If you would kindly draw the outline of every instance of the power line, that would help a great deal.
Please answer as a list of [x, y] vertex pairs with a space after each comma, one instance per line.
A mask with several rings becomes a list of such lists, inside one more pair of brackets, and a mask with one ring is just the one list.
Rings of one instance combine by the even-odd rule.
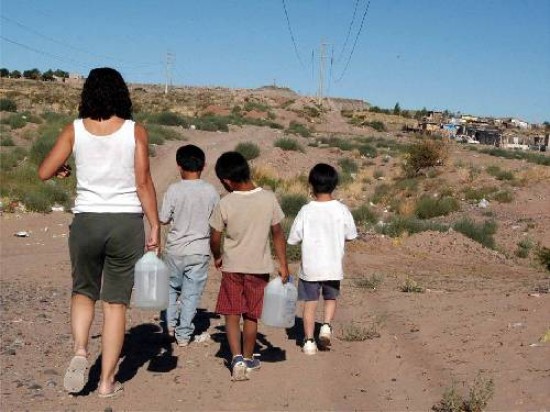
[[293, 33], [291, 25], [286, 6], [285, 0], [282, 0], [282, 3], [287, 23], [287, 27], [294, 46], [295, 53], [299, 62], [301, 66], [305, 69], [304, 65], [300, 57], [297, 46], [295, 37]]
[[351, 51], [346, 64], [343, 71], [341, 75], [336, 82], [337, 82], [341, 81], [345, 74], [349, 65], [355, 49], [357, 42], [362, 30], [366, 16], [368, 12], [370, 5], [370, 0], [369, 0], [363, 14], [360, 27], [356, 35]]
[[336, 62], [339, 62], [343, 54], [348, 42], [352, 29], [352, 27], [355, 21], [355, 18], [359, 2], [359, 0], [356, 0], [355, 3], [352, 18], [350, 23], [349, 26], [346, 37], [337, 59], [336, 58]]
[[1, 15], [0, 17], [4, 20], [11, 23], [16, 25], [25, 30], [39, 37], [69, 49], [82, 53], [86, 54], [95, 58], [101, 58], [120, 62], [121, 63], [131, 64], [137, 68], [152, 66], [155, 64], [149, 63], [144, 63], [134, 64], [120, 59], [115, 57], [98, 54], [93, 53], [87, 50], [76, 47], [48, 36], [40, 32], [17, 21], [7, 17], [5, 15]]
[[25, 44], [17, 42], [0, 35], [0, 38], [7, 42], [8, 42], [31, 51], [52, 58], [57, 59], [64, 62], [70, 61], [79, 66], [84, 67], [89, 67], [89, 64], [84, 64], [80, 62], [65, 56], [59, 56], [36, 49], [29, 46]]

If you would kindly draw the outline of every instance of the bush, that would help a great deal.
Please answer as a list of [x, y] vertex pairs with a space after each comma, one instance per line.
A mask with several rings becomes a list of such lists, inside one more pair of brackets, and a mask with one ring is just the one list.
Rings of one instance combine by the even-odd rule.
[[385, 124], [381, 121], [371, 121], [364, 124], [368, 126], [369, 126], [375, 130], [380, 132], [386, 130]]
[[291, 216], [293, 217], [297, 215], [302, 206], [308, 203], [308, 199], [305, 195], [297, 194], [283, 194], [280, 199], [280, 204], [282, 209], [286, 216]]
[[492, 195], [492, 199], [493, 199], [500, 203], [509, 203], [513, 201], [514, 197], [514, 195], [508, 190], [500, 190], [498, 191]]
[[522, 258], [526, 258], [528, 257], [530, 252], [534, 245], [532, 240], [528, 238], [524, 239], [523, 239], [517, 243], [518, 248], [515, 253], [518, 257]]
[[246, 160], [251, 160], [257, 158], [260, 154], [260, 150], [259, 146], [252, 142], [240, 142], [235, 148], [235, 150], [244, 156]]
[[405, 173], [407, 177], [414, 177], [420, 175], [423, 169], [442, 165], [447, 157], [447, 146], [440, 140], [429, 140], [424, 140], [409, 147], [405, 156], [405, 162], [403, 166]]
[[375, 147], [369, 144], [362, 144], [364, 145], [360, 145], [358, 149], [361, 155], [367, 157], [374, 158], [378, 155], [377, 150]]
[[286, 151], [294, 151], [305, 152], [304, 148], [295, 140], [291, 138], [287, 137], [280, 137], [282, 138], [278, 138], [274, 143], [274, 146]]
[[338, 161], [338, 163], [343, 173], [348, 173], [346, 174], [355, 173], [358, 171], [358, 166], [354, 160], [352, 159], [347, 158], [343, 158]]
[[5, 136], [0, 137], [0, 146], [15, 146], [15, 144], [11, 136], [7, 136], [3, 135]]
[[495, 248], [495, 241], [493, 236], [496, 232], [497, 225], [495, 221], [491, 220], [480, 224], [478, 224], [469, 218], [464, 218], [453, 224], [453, 229], [488, 248], [493, 249]]
[[[286, 244], [286, 254], [288, 261], [293, 262], [301, 260], [301, 244], [296, 245], [292, 245]], [[293, 222], [291, 218], [285, 217], [282, 222], [281, 225], [285, 235], [285, 239], [287, 239]], [[274, 249], [272, 252], [274, 256]]]
[[156, 113], [148, 116], [147, 122], [167, 126], [181, 126], [185, 128], [189, 128], [189, 123], [188, 118], [183, 116], [176, 113], [168, 112], [162, 112]]
[[357, 208], [352, 210], [351, 212], [355, 222], [358, 225], [376, 224], [379, 220], [379, 216], [377, 212], [373, 210], [370, 206], [366, 205], [362, 205]]
[[303, 137], [309, 137], [311, 134], [310, 130], [304, 125], [300, 123], [295, 121], [291, 121], [286, 131], [291, 134], [295, 134], [299, 135]]
[[376, 226], [377, 231], [382, 234], [392, 237], [398, 237], [404, 233], [413, 234], [428, 231], [436, 231], [443, 232], [448, 230], [448, 226], [434, 222], [407, 217], [394, 216], [389, 222], [379, 226]]
[[481, 149], [480, 152], [486, 154], [493, 156], [506, 158], [511, 159], [523, 159], [531, 163], [539, 164], [541, 165], [550, 166], [550, 157], [543, 154], [537, 153], [532, 153], [515, 150], [509, 150], [498, 148]]
[[11, 99], [7, 98], [1, 98], [0, 101], [0, 111], [13, 112], [17, 112], [17, 106], [16, 102]]
[[421, 219], [430, 219], [439, 216], [445, 216], [460, 209], [460, 204], [456, 199], [449, 197], [435, 198], [431, 196], [422, 196], [417, 202], [415, 212], [416, 216]]
[[546, 270], [550, 271], [550, 248], [544, 247], [545, 246], [540, 246], [537, 250], [536, 255], [539, 262]]
[[26, 150], [20, 147], [16, 147], [14, 150], [10, 151], [0, 152], [0, 170], [5, 172], [10, 170], [14, 168], [19, 165], [19, 164], [24, 158], [27, 154]]

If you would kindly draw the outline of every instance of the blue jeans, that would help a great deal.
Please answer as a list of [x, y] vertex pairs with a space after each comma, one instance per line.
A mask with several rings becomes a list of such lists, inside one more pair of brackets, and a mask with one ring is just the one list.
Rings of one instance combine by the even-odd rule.
[[190, 340], [195, 328], [192, 322], [202, 295], [207, 279], [210, 255], [202, 255], [174, 256], [166, 254], [164, 260], [170, 270], [169, 306], [166, 313], [167, 328], [174, 329], [176, 340]]

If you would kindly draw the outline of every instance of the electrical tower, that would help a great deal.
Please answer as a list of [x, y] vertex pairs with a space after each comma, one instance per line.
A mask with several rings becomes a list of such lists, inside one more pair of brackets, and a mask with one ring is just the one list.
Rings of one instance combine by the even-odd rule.
[[175, 58], [175, 57], [172, 53], [168, 52], [166, 53], [165, 70], [165, 92], [163, 93], [167, 94], [168, 92], [168, 86], [172, 87], [172, 69]]
[[320, 56], [319, 73], [318, 96], [317, 94], [318, 100], [318, 105], [321, 106], [324, 95], [324, 88], [325, 66], [327, 57], [326, 51], [326, 47], [330, 44], [321, 41], [320, 48]]

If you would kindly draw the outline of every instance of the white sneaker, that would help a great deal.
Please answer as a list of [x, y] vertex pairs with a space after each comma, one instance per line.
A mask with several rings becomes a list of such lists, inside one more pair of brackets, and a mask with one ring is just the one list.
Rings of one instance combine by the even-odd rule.
[[307, 339], [304, 343], [302, 350], [306, 355], [314, 355], [317, 353], [318, 349], [316, 344], [314, 340], [312, 339]]
[[319, 336], [320, 345], [323, 347], [327, 347], [331, 346], [332, 330], [331, 326], [326, 323], [321, 326]]

